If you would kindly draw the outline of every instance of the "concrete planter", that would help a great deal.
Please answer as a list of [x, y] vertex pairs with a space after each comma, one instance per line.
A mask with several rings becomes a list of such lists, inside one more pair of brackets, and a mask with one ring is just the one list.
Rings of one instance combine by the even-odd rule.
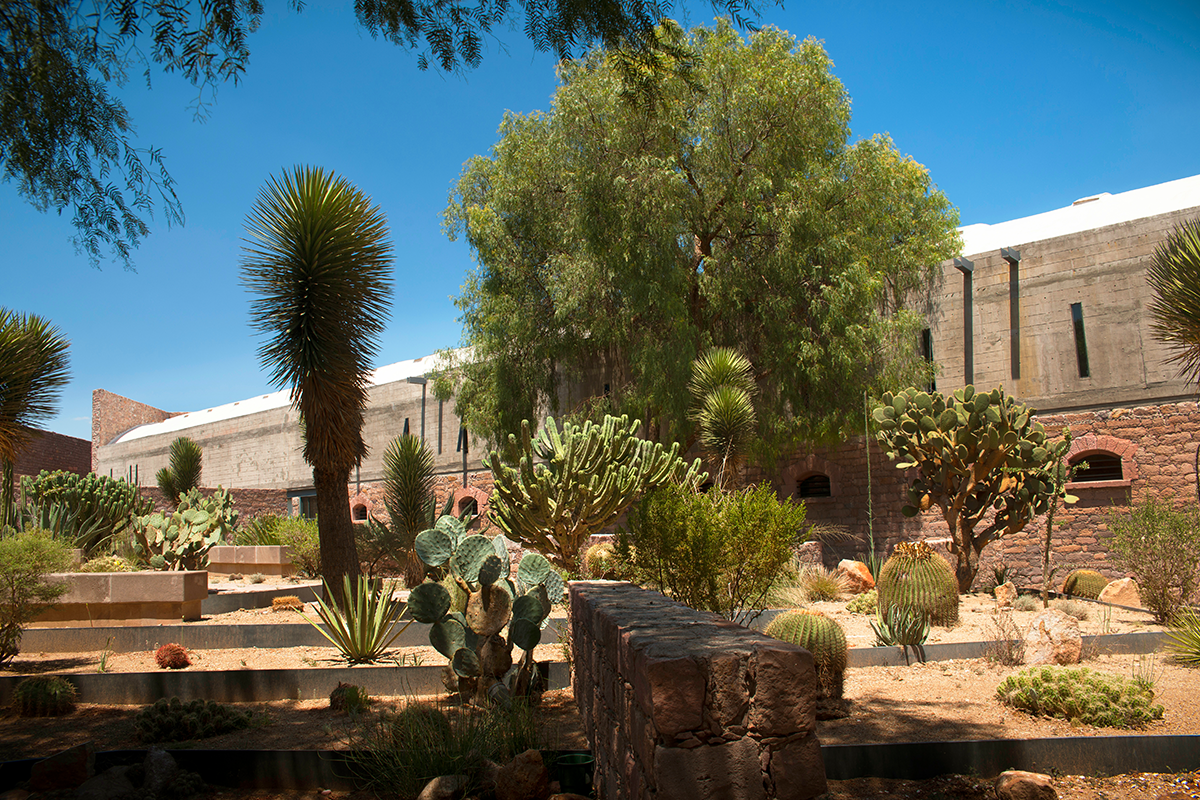
[[210, 572], [220, 574], [240, 573], [287, 577], [296, 573], [298, 568], [292, 563], [291, 549], [286, 546], [214, 546], [208, 553]]
[[201, 619], [201, 602], [208, 596], [208, 573], [204, 571], [177, 571], [157, 572], [140, 572], [92, 573], [56, 573], [49, 576], [51, 580], [67, 583], [70, 590], [31, 623], [30, 627], [83, 627], [95, 625], [143, 626]]

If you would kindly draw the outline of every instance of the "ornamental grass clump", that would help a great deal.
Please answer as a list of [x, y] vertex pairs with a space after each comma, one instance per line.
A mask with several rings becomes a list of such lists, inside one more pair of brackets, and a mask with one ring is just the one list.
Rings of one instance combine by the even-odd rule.
[[1070, 668], [1046, 666], [1024, 670], [1008, 677], [998, 686], [996, 696], [1004, 704], [1035, 715], [1054, 717], [1077, 723], [1120, 729], [1141, 728], [1163, 716], [1163, 706], [1154, 704], [1152, 682], [1145, 680], [1136, 680], [1084, 668]]
[[797, 577], [797, 586], [809, 602], [835, 601], [848, 590], [849, 582], [845, 575], [837, 570], [831, 570], [819, 565], [811, 565], [800, 571]]

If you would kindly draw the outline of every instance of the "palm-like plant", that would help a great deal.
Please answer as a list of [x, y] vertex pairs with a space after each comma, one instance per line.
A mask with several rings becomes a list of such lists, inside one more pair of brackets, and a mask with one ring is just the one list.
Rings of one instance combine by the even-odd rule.
[[385, 496], [385, 504], [390, 518], [391, 532], [406, 556], [405, 580], [408, 587], [415, 587], [424, 579], [425, 566], [412, 548], [417, 534], [433, 526], [435, 500], [434, 493], [435, 470], [433, 454], [418, 437], [406, 434], [391, 441], [383, 457]]
[[357, 580], [360, 569], [346, 489], [351, 469], [368, 452], [361, 434], [370, 370], [390, 306], [392, 253], [384, 214], [368, 197], [344, 179], [318, 168], [298, 167], [265, 185], [247, 219], [250, 238], [243, 259], [242, 281], [258, 297], [252, 304], [253, 327], [269, 336], [258, 352], [276, 387], [290, 388], [293, 402], [305, 424], [303, 458], [313, 467], [323, 577], [336, 588], [344, 575]]
[[0, 307], [0, 465], [0, 485], [0, 526], [11, 524], [14, 510], [13, 497], [13, 466], [17, 457], [27, 444], [31, 434], [30, 427], [53, 416], [57, 409], [61, 389], [68, 381], [69, 343], [59, 330], [41, 317], [23, 314]]
[[1153, 334], [1177, 351], [1168, 361], [1180, 363], [1182, 372], [1192, 383], [1200, 383], [1200, 218], [1177, 226], [1162, 244], [1157, 248], [1147, 272], [1148, 283], [1158, 296], [1150, 306]]
[[728, 348], [712, 348], [693, 363], [693, 373], [689, 388], [693, 398], [693, 419], [699, 427], [701, 445], [710, 452], [713, 463], [716, 484], [722, 488], [731, 483], [755, 433], [757, 422], [753, 401], [757, 388], [752, 377], [752, 366], [749, 360], [735, 350]]
[[185, 494], [193, 488], [199, 488], [202, 472], [202, 447], [191, 438], [180, 436], [172, 442], [169, 449], [169, 466], [160, 469], [156, 475], [156, 482], [168, 501], [177, 504], [181, 494]]

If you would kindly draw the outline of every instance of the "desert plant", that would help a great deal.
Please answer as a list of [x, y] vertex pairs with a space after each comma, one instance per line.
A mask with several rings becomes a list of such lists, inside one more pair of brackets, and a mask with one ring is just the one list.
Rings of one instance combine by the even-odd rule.
[[997, 689], [997, 699], [1011, 707], [1037, 715], [1050, 716], [1096, 726], [1125, 729], [1143, 727], [1151, 721], [1163, 717], [1163, 706], [1153, 704], [1154, 693], [1143, 681], [1129, 680], [1119, 676], [1087, 669], [1045, 666], [1025, 670], [1006, 678]]
[[169, 447], [168, 466], [161, 468], [156, 475], [156, 482], [168, 502], [174, 505], [178, 503], [180, 496], [200, 487], [203, 454], [200, 445], [187, 436], [180, 436], [171, 442]]
[[925, 542], [903, 542], [897, 545], [881, 570], [877, 586], [879, 607], [882, 612], [892, 608], [905, 608], [921, 612], [932, 625], [953, 626], [958, 620], [959, 594], [954, 572], [948, 563]]
[[[463, 699], [488, 699], [507, 705], [510, 697], [526, 697], [536, 694], [533, 653], [553, 604], [563, 602], [564, 584], [545, 557], [535, 553], [526, 553], [517, 567], [515, 583], [510, 577], [511, 564], [504, 536], [468, 535], [461, 521], [447, 514], [439, 519], [435, 528], [420, 533], [413, 544], [420, 558], [430, 567], [448, 566], [448, 578], [459, 590], [453, 594], [443, 583], [425, 582], [413, 589], [407, 603], [415, 620], [432, 625], [429, 634], [431, 644], [448, 659]], [[524, 652], [514, 670], [512, 649], [514, 645]], [[502, 635], [507, 625], [508, 637]]]
[[921, 662], [925, 661], [924, 645], [930, 632], [930, 621], [926, 613], [918, 609], [904, 606], [879, 606], [875, 620], [869, 621], [876, 638], [876, 646], [899, 646], [903, 648], [906, 663], [908, 663], [908, 648], [913, 648]]
[[754, 401], [757, 390], [750, 360], [732, 348], [713, 347], [694, 361], [689, 389], [692, 396], [691, 420], [698, 426], [700, 442], [707, 451], [713, 471], [715, 485], [721, 489], [736, 485], [738, 470], [756, 433], [757, 423]]
[[1025, 639], [1011, 612], [1001, 610], [991, 621], [990, 637], [985, 643], [985, 659], [1006, 666], [1017, 666], [1025, 662]]
[[46, 609], [46, 604], [51, 603], [68, 590], [67, 584], [48, 581], [47, 574], [67, 569], [72, 559], [69, 546], [45, 531], [30, 530], [12, 535], [0, 535], [0, 667], [17, 655], [24, 626]]
[[1029, 595], [1019, 595], [1013, 602], [1013, 610], [1024, 612], [1036, 611], [1040, 605], [1037, 599]]
[[1062, 591], [1064, 595], [1094, 599], [1098, 598], [1101, 592], [1109, 582], [1108, 578], [1095, 570], [1085, 569], [1077, 569], [1070, 572], [1064, 580]]
[[764, 631], [766, 635], [800, 646], [812, 653], [821, 697], [840, 700], [843, 694], [844, 676], [848, 658], [848, 648], [845, 633], [836, 621], [820, 612], [808, 610], [795, 610], [783, 613], [771, 621]]
[[248, 579], [250, 583], [255, 585], [264, 583], [266, 580], [266, 576], [261, 573], [256, 573], [251, 575]]
[[134, 726], [141, 741], [148, 743], [171, 742], [207, 738], [249, 726], [252, 717], [250, 712], [237, 710], [229, 706], [212, 701], [194, 700], [183, 704], [178, 697], [160, 699], [134, 716]]
[[232, 496], [221, 487], [205, 498], [197, 488], [179, 496], [176, 511], [171, 514], [155, 513], [137, 517], [134, 521], [134, 553], [155, 570], [202, 570], [207, 564], [208, 550], [230, 537], [237, 524], [238, 513], [233, 506]]
[[56, 716], [68, 714], [75, 710], [77, 695], [76, 687], [63, 677], [40, 675], [21, 680], [13, 689], [12, 698], [13, 707], [22, 716]]
[[1192, 607], [1182, 607], [1171, 619], [1170, 628], [1167, 632], [1167, 641], [1165, 649], [1178, 661], [1193, 666], [1200, 666], [1200, 616]]
[[819, 565], [812, 565], [804, 568], [797, 574], [797, 586], [809, 602], [836, 601], [848, 588], [848, 579], [837, 569], [831, 570]]
[[1089, 609], [1087, 604], [1079, 601], [1067, 599], [1061, 599], [1053, 601], [1050, 607], [1060, 611], [1081, 621], [1087, 620], [1089, 616]]
[[418, 437], [406, 434], [393, 440], [388, 446], [383, 456], [385, 498], [390, 524], [389, 532], [394, 536], [398, 555], [403, 559], [405, 584], [411, 588], [420, 584], [425, 576], [425, 566], [413, 548], [416, 535], [434, 525], [435, 504], [434, 487], [435, 472], [433, 454]]
[[[322, 628], [316, 621], [306, 615], [305, 619], [336, 647], [347, 661], [352, 664], [373, 662], [378, 660], [411, 623], [411, 619], [402, 626], [398, 624], [405, 610], [405, 603], [394, 596], [396, 588], [394, 582], [387, 582], [374, 589], [368, 586], [368, 580], [359, 580], [351, 583], [349, 576], [344, 576], [340, 596], [345, 599], [343, 605], [317, 597], [317, 612], [326, 627]], [[325, 598], [335, 597], [326, 582]]]
[[878, 597], [876, 589], [871, 589], [864, 593], [857, 595], [848, 602], [846, 606], [846, 610], [851, 613], [858, 614], [875, 614], [878, 606]]
[[342, 712], [352, 715], [360, 714], [370, 706], [371, 699], [367, 691], [358, 685], [340, 682], [329, 696], [330, 710]]
[[161, 669], [182, 669], [192, 665], [187, 649], [176, 643], [169, 643], [161, 646], [155, 652], [155, 661]]
[[615, 577], [616, 573], [615, 552], [614, 545], [609, 542], [601, 542], [592, 545], [585, 550], [582, 562], [582, 575], [588, 579], [610, 579]]
[[90, 559], [79, 566], [76, 571], [86, 573], [130, 572], [136, 571], [136, 567], [127, 560], [117, 555], [106, 555]]
[[316, 520], [299, 517], [292, 517], [279, 520], [272, 530], [277, 544], [288, 547], [291, 559], [300, 575], [311, 578], [321, 577], [321, 564], [319, 530]]
[[277, 528], [286, 518], [273, 514], [267, 514], [252, 518], [234, 531], [233, 544], [240, 546], [278, 546], [282, 544], [277, 534]]
[[1142, 502], [1132, 506], [1127, 514], [1110, 510], [1107, 527], [1114, 533], [1110, 543], [1118, 564], [1135, 574], [1142, 601], [1160, 623], [1166, 624], [1179, 608], [1190, 601], [1197, 588], [1197, 574], [1200, 569], [1200, 511], [1193, 507], [1173, 508], [1166, 502], [1147, 496]]
[[272, 599], [272, 611], [299, 610], [303, 609], [303, 603], [298, 596], [292, 595], [286, 595], [282, 596], [278, 596]]
[[992, 566], [992, 584], [993, 588], [1001, 586], [1008, 582], [1012, 574], [1012, 570], [1008, 565], [1001, 563]]
[[25, 506], [25, 526], [50, 528], [53, 519], [55, 532], [84, 550], [85, 557], [91, 556], [107, 542], [126, 538], [135, 516], [150, 513], [154, 503], [140, 495], [137, 487], [123, 480], [90, 473], [84, 475], [63, 471], [42, 471], [36, 476], [25, 476], [21, 483]]

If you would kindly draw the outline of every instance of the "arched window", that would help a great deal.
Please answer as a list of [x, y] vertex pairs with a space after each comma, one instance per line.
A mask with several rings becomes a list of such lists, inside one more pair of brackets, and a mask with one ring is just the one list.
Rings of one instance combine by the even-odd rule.
[[[1074, 482], [1090, 482], [1121, 481], [1125, 480], [1121, 457], [1111, 453], [1097, 452], [1076, 457], [1068, 463], [1072, 466], [1081, 466], [1074, 474]], [[1086, 463], [1086, 468], [1081, 467]]]
[[828, 475], [820, 473], [814, 473], [800, 480], [797, 486], [797, 494], [801, 499], [805, 499], [821, 497], [830, 497], [832, 493], [830, 477]]
[[1135, 442], [1106, 434], [1087, 434], [1072, 441], [1070, 450], [1067, 455], [1067, 463], [1073, 466], [1087, 462], [1088, 468], [1076, 471], [1069, 486], [1075, 489], [1095, 489], [1110, 490], [1120, 487], [1130, 487], [1138, 477], [1138, 469], [1135, 457], [1138, 446]]
[[358, 522], [365, 522], [368, 518], [368, 510], [365, 504], [358, 504], [353, 507], [352, 512], [353, 521]]
[[458, 515], [461, 516], [465, 513], [474, 516], [478, 515], [478, 501], [473, 497], [464, 497], [459, 501], [458, 508]]

